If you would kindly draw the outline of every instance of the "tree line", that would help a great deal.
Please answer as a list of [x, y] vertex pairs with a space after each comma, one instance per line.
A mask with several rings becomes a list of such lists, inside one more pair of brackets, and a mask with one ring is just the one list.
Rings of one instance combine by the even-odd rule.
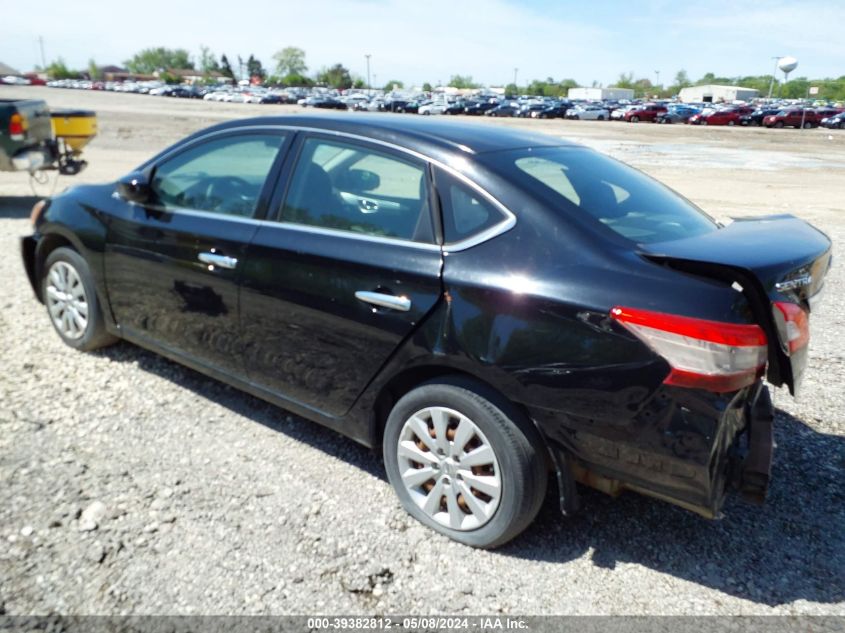
[[[341, 63], [321, 68], [310, 74], [305, 51], [299, 47], [291, 46], [283, 48], [273, 55], [273, 66], [268, 70], [252, 53], [245, 59], [238, 54], [232, 62], [225, 53], [217, 57], [208, 46], [202, 46], [195, 60], [186, 49], [158, 47], [143, 49], [124, 62], [125, 67], [132, 73], [143, 74], [159, 73], [159, 78], [172, 83], [178, 83], [179, 77], [168, 72], [172, 70], [194, 69], [210, 83], [214, 83], [219, 75], [233, 80], [246, 79], [274, 86], [301, 87], [323, 86], [340, 89], [369, 87], [365, 78], [354, 74]], [[845, 77], [812, 79], [800, 77], [784, 82], [769, 75], [725, 77], [709, 72], [693, 82], [685, 70], [679, 70], [667, 86], [642, 77], [636, 78], [633, 72], [621, 73], [612, 87], [633, 89], [636, 98], [665, 98], [677, 95], [682, 88], [705, 84], [733, 85], [756, 89], [765, 97], [773, 86], [773, 96], [793, 99], [806, 98], [810, 87], [819, 87], [817, 98], [838, 101], [845, 101]], [[548, 76], [545, 80], [535, 79], [521, 87], [510, 82], [505, 88], [508, 94], [524, 94], [536, 96], [565, 97], [569, 89], [582, 86], [572, 78], [557, 80]], [[60, 57], [45, 69], [51, 78], [59, 79], [86, 76], [92, 80], [101, 79], [102, 74], [94, 60], [90, 60], [87, 70], [71, 71]], [[470, 89], [483, 87], [469, 75], [454, 74], [446, 85], [461, 89]], [[404, 81], [392, 79], [376, 87], [387, 90], [404, 88]], [[432, 91], [433, 85], [426, 81], [421, 88], [425, 91]], [[591, 87], [602, 87], [595, 80]]]

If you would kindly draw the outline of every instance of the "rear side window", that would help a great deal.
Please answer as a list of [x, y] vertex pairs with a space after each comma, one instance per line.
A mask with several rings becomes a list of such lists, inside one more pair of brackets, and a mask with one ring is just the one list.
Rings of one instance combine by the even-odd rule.
[[435, 241], [428, 196], [428, 188], [425, 170], [423, 164], [361, 144], [318, 138], [308, 138], [303, 144], [281, 212], [281, 221], [363, 234], [429, 243]]
[[450, 244], [461, 241], [483, 232], [504, 221], [507, 216], [475, 189], [445, 171], [436, 169], [436, 185], [441, 205], [445, 243]]
[[622, 163], [586, 148], [566, 147], [534, 148], [489, 154], [485, 158], [491, 168], [515, 182], [560, 213], [589, 222], [595, 222], [636, 243], [651, 243], [686, 238], [716, 230], [717, 224], [703, 212], [678, 194], [646, 175]]
[[284, 138], [280, 135], [249, 134], [242, 136], [229, 136], [201, 143], [167, 160], [156, 168], [153, 178], [152, 187], [159, 205], [168, 209], [187, 209], [247, 217], [251, 217], [255, 212], [260, 193]]

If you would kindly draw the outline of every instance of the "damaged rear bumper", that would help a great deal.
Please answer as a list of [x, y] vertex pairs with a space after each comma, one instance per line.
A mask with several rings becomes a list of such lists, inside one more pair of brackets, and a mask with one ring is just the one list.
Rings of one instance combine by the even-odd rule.
[[628, 490], [655, 497], [685, 508], [708, 518], [718, 518], [727, 493], [736, 489], [745, 500], [757, 504], [764, 503], [770, 480], [773, 452], [773, 407], [768, 388], [759, 382], [734, 394], [718, 394], [663, 387], [649, 406], [627, 421], [601, 420], [541, 413], [534, 418], [546, 436], [557, 467], [561, 493], [561, 510], [570, 515], [579, 505], [575, 486], [566, 483], [577, 482], [614, 496]]

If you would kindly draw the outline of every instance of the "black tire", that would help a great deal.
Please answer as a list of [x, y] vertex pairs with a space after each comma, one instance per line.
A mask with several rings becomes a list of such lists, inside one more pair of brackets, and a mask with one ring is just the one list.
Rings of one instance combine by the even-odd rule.
[[[46, 259], [43, 268], [43, 275], [41, 281], [41, 295], [47, 308], [48, 317], [55, 330], [64, 343], [73, 348], [82, 351], [90, 351], [113, 344], [118, 340], [107, 331], [90, 269], [84, 258], [71, 248], [67, 247], [59, 247], [52, 251]], [[81, 283], [88, 312], [86, 325], [82, 331], [81, 336], [75, 337], [68, 336], [57, 324], [50, 312], [50, 300], [48, 296], [49, 277], [52, 269], [58, 264], [68, 266], [74, 271]]]
[[813, 126], [814, 125], [810, 122], [804, 122], [803, 126], [801, 126], [805, 129], [811, 129]]
[[603, 115], [599, 115], [597, 118], [598, 121], [604, 121], [604, 117]]
[[634, 115], [635, 116], [631, 116], [629, 120], [632, 123], [636, 123], [640, 120], [638, 116]]
[[[502, 545], [515, 537], [530, 525], [542, 505], [547, 488], [547, 461], [542, 439], [534, 426], [515, 407], [499, 394], [483, 385], [462, 377], [445, 377], [424, 384], [408, 393], [398, 401], [389, 415], [384, 432], [383, 451], [387, 476], [405, 510], [423, 524], [456, 541], [478, 548], [491, 549]], [[399, 440], [406, 422], [428, 407], [444, 407], [458, 412], [470, 419], [484, 435], [495, 455], [501, 480], [501, 491], [498, 505], [491, 517], [478, 528], [467, 530], [452, 529], [438, 522], [414, 502], [402, 479], [398, 458]]]
[[778, 129], [782, 129], [784, 127], [784, 123], [781, 121], [777, 121], [774, 123], [774, 127]]

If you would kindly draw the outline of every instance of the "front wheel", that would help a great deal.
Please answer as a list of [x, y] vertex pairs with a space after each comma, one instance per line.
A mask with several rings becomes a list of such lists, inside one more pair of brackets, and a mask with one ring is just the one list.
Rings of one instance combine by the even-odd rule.
[[52, 325], [64, 343], [80, 351], [89, 351], [115, 343], [117, 339], [107, 332], [100, 308], [93, 280], [87, 262], [73, 249], [66, 247], [59, 247], [50, 253], [44, 264], [45, 273], [41, 283], [42, 296]]
[[639, 117], [635, 115], [636, 116], [631, 116], [629, 120], [631, 121], [629, 122], [636, 123], [640, 121]]
[[522, 532], [533, 520], [542, 505], [546, 489], [546, 464], [542, 442], [536, 429], [517, 409], [492, 390], [468, 380], [457, 377], [429, 382], [403, 396], [391, 411], [384, 431], [383, 450], [387, 475], [405, 510], [423, 524], [456, 541], [478, 548], [492, 548], [502, 545]]

